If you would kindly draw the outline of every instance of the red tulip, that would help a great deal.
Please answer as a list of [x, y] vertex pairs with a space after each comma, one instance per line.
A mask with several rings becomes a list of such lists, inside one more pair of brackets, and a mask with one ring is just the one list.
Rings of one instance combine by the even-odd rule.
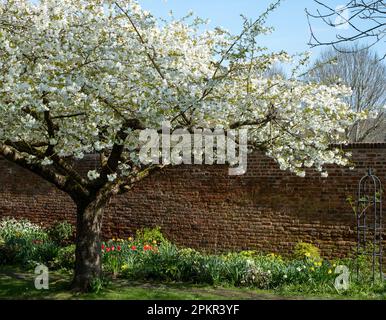
[[114, 245], [113, 247], [112, 245], [111, 250], [114, 251], [115, 249]]
[[106, 252], [109, 252], [110, 250], [110, 248], [106, 248]]
[[105, 245], [103, 243], [101, 247], [102, 249], [103, 251], [105, 249]]
[[120, 251], [121, 251], [121, 246], [117, 246], [117, 250]]
[[137, 248], [134, 244], [133, 246], [131, 246], [132, 251], [133, 250], [137, 250]]

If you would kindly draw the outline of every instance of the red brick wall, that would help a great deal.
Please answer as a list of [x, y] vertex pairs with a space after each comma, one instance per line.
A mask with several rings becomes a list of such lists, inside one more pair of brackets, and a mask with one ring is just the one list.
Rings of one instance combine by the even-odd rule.
[[[386, 144], [368, 144], [351, 146], [356, 167], [354, 171], [344, 167], [330, 166], [328, 178], [321, 178], [317, 173], [310, 171], [305, 178], [299, 178], [287, 172], [280, 171], [274, 161], [259, 153], [249, 155], [247, 172], [244, 176], [230, 177], [225, 166], [188, 166], [171, 168], [147, 178], [139, 184], [128, 194], [117, 197], [111, 201], [104, 220], [104, 237], [126, 237], [133, 234], [135, 230], [142, 227], [161, 226], [166, 235], [177, 244], [213, 251], [256, 249], [267, 252], [278, 252], [284, 254], [291, 252], [295, 243], [301, 240], [312, 242], [320, 247], [324, 256], [337, 256], [346, 255], [355, 244], [355, 217], [345, 198], [351, 195], [355, 197], [359, 180], [369, 166], [373, 167], [375, 172], [386, 186]], [[36, 176], [0, 158], [0, 216], [26, 217], [33, 221], [47, 224], [64, 219], [74, 222], [75, 208], [70, 198]]]

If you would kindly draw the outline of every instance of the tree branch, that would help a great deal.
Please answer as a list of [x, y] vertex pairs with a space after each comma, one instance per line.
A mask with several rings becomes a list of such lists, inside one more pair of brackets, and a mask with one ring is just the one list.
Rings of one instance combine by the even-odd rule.
[[21, 154], [20, 152], [13, 148], [4, 144], [0, 143], [0, 155], [6, 159], [12, 162], [17, 164], [22, 167], [29, 170], [55, 185], [59, 189], [66, 192], [68, 191], [67, 187], [68, 179], [64, 176], [57, 173], [51, 168], [47, 166], [45, 166], [27, 161], [26, 157]]

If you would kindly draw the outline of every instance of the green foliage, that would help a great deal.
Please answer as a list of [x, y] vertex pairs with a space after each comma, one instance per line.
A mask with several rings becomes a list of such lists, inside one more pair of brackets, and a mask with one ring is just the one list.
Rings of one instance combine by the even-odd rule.
[[[130, 237], [126, 240], [118, 238], [114, 238], [103, 243], [101, 248], [102, 252], [103, 270], [111, 273], [116, 276], [122, 269], [125, 269], [126, 274], [131, 274], [134, 267], [136, 270], [140, 270], [146, 264], [140, 264], [139, 258], [144, 258], [152, 252], [158, 251], [159, 244], [168, 244], [167, 240], [161, 232], [160, 227], [158, 227], [151, 229], [147, 227], [137, 231], [135, 239]], [[136, 260], [135, 267], [130, 263], [135, 257], [137, 257]], [[147, 272], [151, 275], [151, 270], [146, 267]], [[141, 267], [137, 266], [141, 265]]]
[[161, 228], [158, 226], [154, 228], [144, 228], [136, 231], [136, 240], [141, 243], [144, 244], [150, 244], [155, 242], [159, 244], [166, 242], [167, 242], [167, 239], [166, 239], [161, 231]]
[[122, 267], [123, 263], [123, 259], [122, 252], [118, 251], [115, 246], [111, 247], [115, 249], [114, 250], [104, 253], [102, 257], [103, 269], [105, 271], [111, 273], [115, 276], [118, 274]]
[[60, 269], [71, 270], [74, 268], [75, 264], [75, 245], [68, 245], [70, 246], [63, 247], [58, 250], [56, 257], [55, 257], [50, 265], [50, 268], [56, 269]]
[[163, 242], [157, 251], [150, 251], [150, 250], [143, 252], [141, 259], [142, 261], [142, 273], [144, 277], [150, 279], [154, 279], [166, 281], [171, 281], [181, 279], [181, 271], [179, 267], [179, 253], [177, 247], [167, 242]]
[[30, 262], [35, 263], [40, 263], [49, 264], [57, 257], [59, 250], [59, 248], [56, 243], [49, 241], [47, 241], [35, 246], [34, 254], [33, 255]]
[[256, 265], [255, 261], [251, 260], [246, 262], [248, 262], [247, 267], [242, 276], [241, 284], [246, 285], [252, 287], [256, 287], [262, 289], [268, 289], [271, 285], [272, 277], [272, 273], [265, 271], [260, 267]]
[[319, 261], [321, 260], [319, 248], [309, 243], [299, 242], [298, 242], [295, 247], [293, 254], [296, 259], [300, 259], [301, 260], [303, 259], [315, 261]]
[[242, 251], [238, 254], [241, 255], [242, 257], [251, 258], [252, 258], [256, 256], [257, 254], [257, 252], [253, 250], [248, 250], [246, 251]]
[[5, 241], [12, 238], [28, 239], [33, 240], [47, 240], [48, 236], [42, 227], [41, 227], [26, 220], [19, 220], [12, 218], [5, 218], [0, 221], [0, 237]]
[[101, 292], [103, 289], [109, 286], [110, 282], [106, 277], [96, 277], [98, 278], [94, 278], [91, 282], [90, 292], [93, 293], [97, 294]]
[[51, 240], [58, 244], [59, 245], [63, 246], [68, 244], [72, 237], [73, 237], [74, 229], [72, 225], [66, 221], [60, 221], [62, 222], [57, 222], [51, 226], [48, 230], [48, 234]]
[[130, 243], [123, 243], [122, 251], [115, 251], [114, 256], [117, 261], [121, 261], [119, 275], [132, 280], [152, 280], [164, 282], [179, 282], [214, 285], [214, 286], [223, 285], [281, 290], [290, 286], [308, 286], [317, 291], [318, 287], [327, 292], [334, 292], [334, 280], [337, 276], [334, 271], [336, 265], [320, 258], [319, 251], [314, 246], [307, 244], [298, 246], [298, 259], [286, 260], [280, 256], [272, 253], [267, 255], [261, 254], [254, 251], [245, 251], [220, 255], [208, 255], [189, 248], [179, 248], [168, 241], [150, 249], [145, 250], [141, 247], [135, 247], [135, 250], [130, 249]]
[[180, 249], [168, 242], [164, 242], [155, 250], [150, 250], [144, 251], [138, 250], [126, 252], [122, 251], [122, 257], [125, 261], [121, 269], [123, 276], [130, 279], [135, 280], [141, 279], [171, 282], [184, 282], [215, 285], [232, 285], [261, 288], [261, 289], [270, 287], [271, 276], [270, 273], [255, 265], [254, 261], [249, 258], [251, 255], [244, 252], [237, 254], [230, 254], [221, 256], [213, 255], [206, 255], [189, 248]]
[[0, 246], [0, 265], [13, 264], [15, 259], [15, 255], [14, 250], [11, 249], [9, 245], [8, 247], [6, 240], [5, 242], [1, 237]]
[[0, 221], [0, 236], [2, 239], [0, 246], [0, 263], [5, 264], [13, 264], [30, 265], [32, 266], [38, 263], [50, 263], [56, 256], [59, 249], [56, 244], [49, 239], [48, 235], [42, 227], [24, 220], [19, 220], [6, 218]]
[[[384, 285], [380, 282], [378, 277], [374, 286], [371, 285], [372, 265], [370, 256], [364, 255], [359, 257], [360, 278], [356, 278], [357, 259], [349, 258], [333, 261], [323, 260], [320, 256], [319, 249], [311, 244], [301, 242], [296, 245], [292, 259], [284, 259], [279, 255], [273, 253], [269, 254], [262, 254], [255, 251], [245, 251], [228, 253], [220, 255], [206, 254], [190, 248], [179, 248], [165, 239], [159, 228], [139, 230], [135, 239], [113, 239], [103, 243], [101, 248], [102, 252], [103, 271], [107, 274], [118, 276], [137, 281], [146, 281], [151, 280], [163, 282], [178, 282], [218, 286], [222, 285], [263, 289], [271, 289], [286, 294], [324, 295], [361, 296], [366, 297], [370, 295], [375, 296], [386, 293]], [[43, 228], [25, 221], [19, 221], [12, 219], [5, 219], [0, 222], [0, 264], [17, 264], [32, 266], [38, 263], [44, 263], [51, 269], [73, 269], [75, 261], [75, 245], [61, 247], [49, 237]], [[339, 292], [335, 289], [334, 284], [336, 278], [335, 269], [339, 265], [345, 265], [351, 272], [349, 290]], [[93, 292], [100, 292], [104, 285], [106, 279], [100, 280], [96, 279], [92, 285]]]

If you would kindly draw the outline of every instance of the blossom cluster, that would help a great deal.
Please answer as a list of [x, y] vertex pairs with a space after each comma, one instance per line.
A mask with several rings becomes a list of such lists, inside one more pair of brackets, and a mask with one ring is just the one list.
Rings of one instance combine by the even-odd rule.
[[[202, 31], [200, 19], [190, 22], [174, 19], [162, 23], [132, 0], [124, 1], [98, 0], [47, 0], [38, 2], [15, 0], [0, 3], [0, 143], [14, 144], [22, 142], [24, 146], [39, 146], [34, 149], [26, 147], [18, 150], [31, 162], [47, 166], [53, 164], [53, 155], [65, 158], [81, 159], [88, 153], [108, 153], [114, 145], [124, 145], [124, 153], [120, 160], [117, 171], [108, 176], [108, 181], [112, 182], [132, 172], [132, 166], [138, 163], [138, 129], [127, 128], [124, 140], [119, 133], [130, 119], [137, 119], [145, 127], [158, 129], [163, 121], [171, 121], [174, 127], [197, 127], [212, 128], [220, 126], [226, 129], [236, 124], [249, 129], [250, 146], [266, 150], [267, 154], [276, 160], [282, 169], [288, 169], [303, 177], [306, 167], [314, 167], [325, 175], [324, 165], [334, 163], [347, 165], [347, 155], [340, 149], [329, 150], [330, 143], [345, 142], [344, 133], [357, 116], [344, 101], [343, 97], [351, 93], [347, 88], [308, 83], [294, 77], [286, 79], [281, 76], [266, 77], [265, 73], [277, 62], [284, 63], [291, 62], [292, 58], [285, 52], [271, 53], [256, 45], [256, 37], [270, 30], [260, 24], [251, 26], [245, 25], [245, 37], [241, 39], [220, 28]], [[96, 169], [87, 174], [89, 180], [96, 180], [101, 175]]]

